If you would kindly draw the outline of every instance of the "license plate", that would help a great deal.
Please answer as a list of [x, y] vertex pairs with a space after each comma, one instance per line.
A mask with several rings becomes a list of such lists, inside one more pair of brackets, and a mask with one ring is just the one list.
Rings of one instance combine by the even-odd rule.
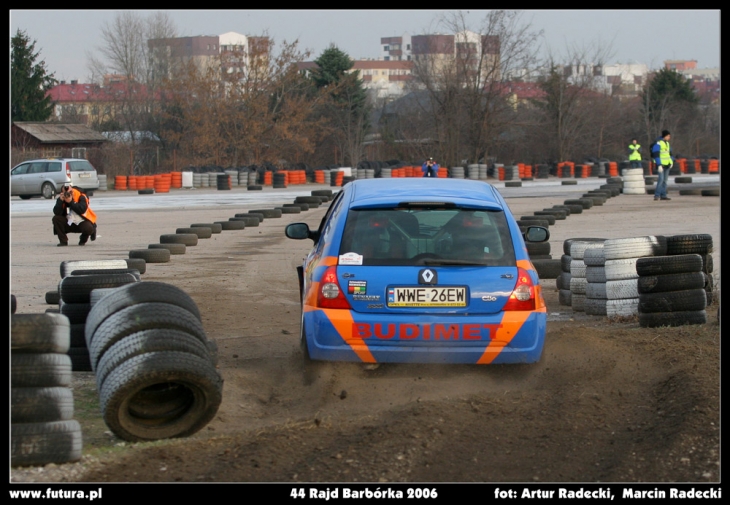
[[396, 287], [388, 289], [388, 307], [464, 307], [467, 305], [466, 300], [466, 287], [448, 287], [431, 286], [427, 287]]
[[79, 174], [79, 177], [84, 178], [89, 178], [90, 176], [90, 174], [86, 173], [83, 173]]

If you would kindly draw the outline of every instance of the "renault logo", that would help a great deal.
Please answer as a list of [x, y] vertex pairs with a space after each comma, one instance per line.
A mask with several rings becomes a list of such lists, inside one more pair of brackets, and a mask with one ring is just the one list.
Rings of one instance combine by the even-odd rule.
[[430, 269], [424, 269], [419, 271], [418, 278], [418, 284], [434, 285], [438, 283], [438, 278], [436, 272]]

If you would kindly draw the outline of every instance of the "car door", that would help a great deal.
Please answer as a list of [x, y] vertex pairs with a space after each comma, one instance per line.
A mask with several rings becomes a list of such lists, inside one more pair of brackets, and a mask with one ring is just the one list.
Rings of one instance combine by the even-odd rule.
[[46, 170], [48, 163], [44, 161], [31, 162], [26, 176], [25, 177], [25, 192], [28, 194], [41, 194], [41, 188], [46, 179]]
[[12, 169], [11, 174], [11, 196], [24, 195], [25, 193], [25, 179], [27, 175], [28, 170], [31, 164], [29, 163], [22, 163]]

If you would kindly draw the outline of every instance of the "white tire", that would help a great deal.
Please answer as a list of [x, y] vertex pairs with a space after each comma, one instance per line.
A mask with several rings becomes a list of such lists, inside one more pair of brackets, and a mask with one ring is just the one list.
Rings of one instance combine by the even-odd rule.
[[607, 299], [612, 300], [632, 298], [639, 298], [638, 287], [638, 279], [624, 279], [622, 280], [612, 280], [606, 282], [606, 291]]
[[607, 260], [604, 266], [605, 271], [606, 281], [638, 278], [639, 276], [636, 270], [636, 263], [639, 258], [628, 258], [624, 259]]
[[636, 237], [612, 239], [607, 239], [604, 243], [604, 252], [606, 260], [610, 260], [628, 258], [635, 258], [654, 255], [654, 251], [659, 248], [659, 240], [654, 236], [643, 236], [641, 237]]
[[608, 317], [617, 316], [631, 316], [638, 315], [639, 298], [629, 298], [627, 299], [623, 299], [607, 300], [606, 309], [607, 315]]

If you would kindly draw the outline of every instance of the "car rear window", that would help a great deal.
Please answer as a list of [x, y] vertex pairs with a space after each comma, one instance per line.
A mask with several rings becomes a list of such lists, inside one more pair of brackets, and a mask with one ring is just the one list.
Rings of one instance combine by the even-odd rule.
[[61, 172], [62, 168], [62, 164], [59, 162], [49, 162], [47, 167], [47, 171], [50, 172]]
[[351, 209], [348, 215], [340, 248], [340, 254], [354, 252], [363, 256], [363, 265], [424, 265], [424, 260], [431, 264], [475, 264], [495, 266], [513, 266], [515, 262], [514, 251], [505, 213], [501, 211], [481, 210], [439, 207], [429, 208]]
[[87, 161], [83, 160], [78, 161], [69, 161], [68, 166], [71, 172], [78, 172], [95, 171], [94, 167]]

